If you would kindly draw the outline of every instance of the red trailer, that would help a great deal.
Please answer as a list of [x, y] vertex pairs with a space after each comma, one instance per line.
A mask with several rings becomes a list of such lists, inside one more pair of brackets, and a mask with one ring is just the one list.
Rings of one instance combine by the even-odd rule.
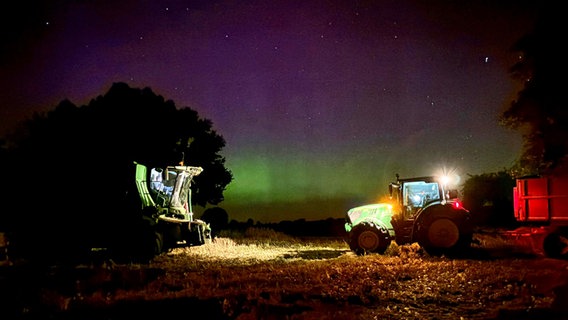
[[518, 229], [508, 232], [509, 235], [517, 237], [529, 237], [533, 246], [534, 250], [549, 257], [556, 258], [568, 258], [568, 176], [549, 176], [545, 177], [523, 178], [516, 179], [516, 186], [513, 191], [514, 217], [522, 225]]

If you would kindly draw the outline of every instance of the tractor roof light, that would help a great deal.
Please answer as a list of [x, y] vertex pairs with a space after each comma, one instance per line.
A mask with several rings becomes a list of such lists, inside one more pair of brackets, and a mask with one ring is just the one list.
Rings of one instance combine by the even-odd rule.
[[460, 184], [460, 180], [461, 180], [460, 176], [458, 174], [458, 169], [456, 168], [448, 168], [444, 167], [442, 168], [433, 174], [437, 177], [437, 180], [441, 185], [445, 187], [451, 185], [452, 185], [456, 186]]
[[449, 184], [451, 182], [451, 178], [449, 176], [445, 175], [444, 175], [439, 178], [441, 184], [445, 186]]

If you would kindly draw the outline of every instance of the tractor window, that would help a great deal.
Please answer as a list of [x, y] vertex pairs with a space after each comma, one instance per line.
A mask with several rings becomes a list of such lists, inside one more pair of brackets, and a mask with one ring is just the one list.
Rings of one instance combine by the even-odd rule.
[[435, 200], [439, 200], [440, 199], [440, 195], [438, 183], [434, 182], [430, 183], [428, 183], [429, 189], [430, 190], [426, 192], [426, 197], [427, 201]]
[[150, 186], [152, 191], [163, 191], [164, 185], [162, 179], [162, 170], [158, 168], [155, 168], [151, 169], [151, 176], [150, 174], [151, 181]]
[[176, 180], [177, 176], [177, 172], [167, 172], [164, 176], [162, 168], [152, 168], [150, 176], [150, 189], [155, 192], [158, 193], [166, 194], [167, 196], [171, 196]]
[[153, 194], [153, 198], [156, 204], [161, 207], [166, 207], [169, 202], [169, 197], [171, 193], [171, 188], [167, 187], [163, 178], [164, 177], [162, 168], [153, 168], [150, 172], [150, 190]]
[[416, 182], [409, 182], [405, 183], [404, 189], [404, 193], [403, 202], [404, 206], [414, 209], [423, 207], [426, 203], [430, 201], [439, 199], [440, 197], [437, 182], [432, 182], [428, 183], [423, 181], [418, 181]]
[[413, 207], [421, 207], [422, 205], [423, 200], [422, 189], [423, 182], [413, 182], [405, 184], [405, 205]]
[[174, 187], [176, 183], [177, 177], [177, 172], [168, 170], [166, 168], [166, 172], [165, 177], [163, 184], [164, 184], [164, 189], [163, 191], [169, 196], [171, 196], [173, 192]]

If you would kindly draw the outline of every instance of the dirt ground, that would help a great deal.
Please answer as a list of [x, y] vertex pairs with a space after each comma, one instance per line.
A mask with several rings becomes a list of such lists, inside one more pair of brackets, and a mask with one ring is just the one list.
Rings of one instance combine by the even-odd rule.
[[[547, 258], [502, 246], [498, 248], [480, 244], [462, 257], [430, 257], [415, 246], [398, 247], [389, 254], [357, 256], [345, 248], [318, 246], [245, 248], [229, 246], [206, 249], [181, 248], [160, 256], [147, 265], [114, 265], [110, 264], [37, 270], [31, 267], [3, 268], [1, 278], [3, 319], [130, 319], [138, 317], [203, 317], [211, 319], [532, 319], [568, 319], [568, 261]], [[267, 257], [260, 260], [260, 252]], [[217, 254], [210, 250], [225, 251]], [[227, 255], [234, 249], [234, 256]]]

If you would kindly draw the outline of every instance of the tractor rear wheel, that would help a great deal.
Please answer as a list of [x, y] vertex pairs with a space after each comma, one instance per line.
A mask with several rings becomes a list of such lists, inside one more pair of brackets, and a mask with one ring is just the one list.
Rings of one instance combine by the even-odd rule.
[[418, 242], [425, 251], [432, 255], [454, 254], [460, 251], [470, 244], [471, 236], [462, 234], [459, 223], [454, 220], [447, 217], [434, 217], [422, 222], [419, 228], [418, 235]]
[[457, 225], [451, 220], [446, 218], [434, 220], [428, 229], [428, 240], [431, 245], [437, 247], [448, 248], [454, 246], [458, 242], [460, 233]]
[[353, 251], [358, 255], [364, 255], [370, 253], [376, 253], [383, 254], [389, 246], [391, 241], [387, 231], [379, 227], [372, 223], [362, 223], [358, 225], [351, 231], [349, 244], [352, 251]]

